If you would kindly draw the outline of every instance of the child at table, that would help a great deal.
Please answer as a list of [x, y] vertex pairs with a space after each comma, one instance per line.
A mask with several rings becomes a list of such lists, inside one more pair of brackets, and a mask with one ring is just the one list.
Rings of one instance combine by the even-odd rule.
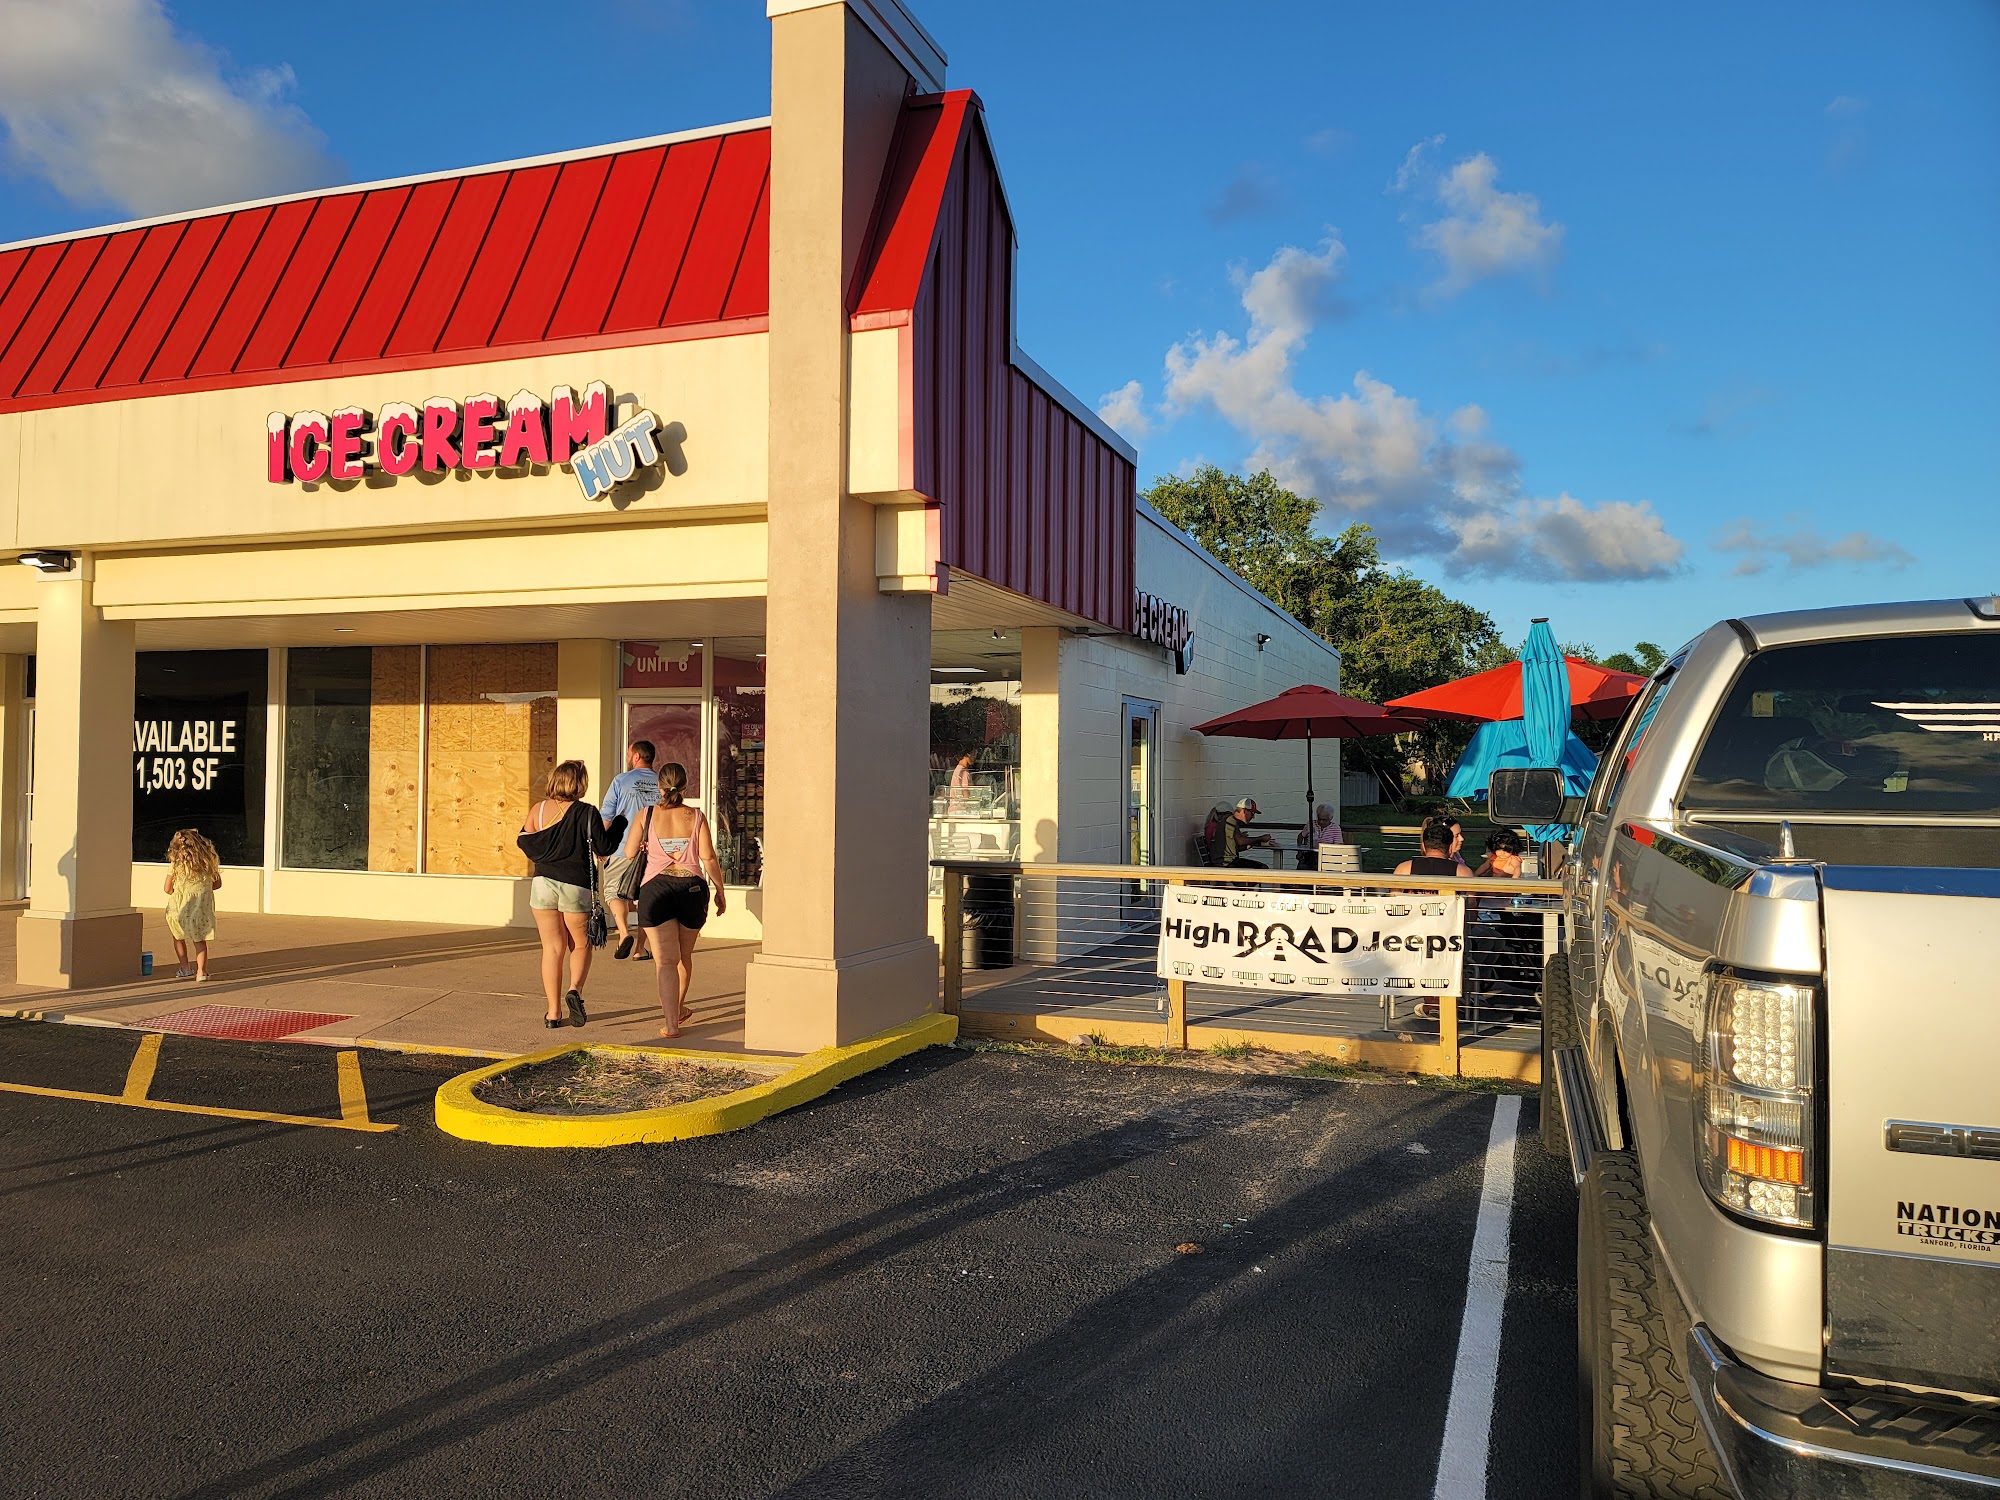
[[[213, 843], [197, 830], [184, 829], [173, 834], [167, 853], [169, 871], [163, 888], [167, 896], [166, 919], [178, 961], [176, 979], [208, 980], [208, 944], [215, 936], [215, 911], [213, 894], [222, 884], [218, 853]], [[194, 951], [194, 968], [188, 966], [190, 943]]]

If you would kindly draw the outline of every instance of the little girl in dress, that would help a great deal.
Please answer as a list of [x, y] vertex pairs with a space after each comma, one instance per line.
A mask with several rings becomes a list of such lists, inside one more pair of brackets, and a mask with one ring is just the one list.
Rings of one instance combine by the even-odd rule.
[[[208, 977], [208, 944], [215, 936], [215, 911], [213, 894], [222, 884], [218, 853], [211, 841], [194, 829], [184, 829], [172, 835], [167, 854], [169, 871], [164, 888], [167, 897], [166, 918], [178, 962], [176, 978], [206, 981]], [[188, 968], [189, 944], [194, 948], [194, 968]]]

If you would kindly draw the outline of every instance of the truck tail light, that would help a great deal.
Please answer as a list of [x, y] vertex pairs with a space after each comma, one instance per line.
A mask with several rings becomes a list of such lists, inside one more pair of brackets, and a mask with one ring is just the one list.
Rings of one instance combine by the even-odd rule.
[[1721, 1205], [1745, 1217], [1792, 1227], [1813, 1227], [1816, 1221], [1812, 1093], [1816, 996], [1813, 987], [1721, 974], [1710, 982], [1701, 1052], [1696, 1122], [1698, 1155], [1704, 1187]]

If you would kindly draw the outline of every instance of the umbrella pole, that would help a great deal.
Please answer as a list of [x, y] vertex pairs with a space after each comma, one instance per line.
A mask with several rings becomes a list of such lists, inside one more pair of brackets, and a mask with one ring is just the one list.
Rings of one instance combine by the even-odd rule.
[[1305, 822], [1305, 835], [1309, 840], [1313, 832], [1315, 798], [1313, 768], [1313, 739], [1310, 722], [1308, 720], [1306, 739], [1307, 783]]

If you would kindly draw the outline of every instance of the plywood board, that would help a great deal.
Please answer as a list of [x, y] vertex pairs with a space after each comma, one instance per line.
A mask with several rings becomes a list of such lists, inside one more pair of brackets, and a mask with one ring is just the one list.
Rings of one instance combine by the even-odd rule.
[[529, 807], [540, 795], [555, 761], [556, 649], [552, 643], [525, 645], [430, 647], [427, 714], [429, 724], [425, 869], [432, 873], [521, 876], [530, 872], [514, 841]]
[[369, 761], [369, 869], [373, 871], [413, 873], [418, 869], [419, 784], [421, 729], [421, 647], [379, 647], [372, 650]]

